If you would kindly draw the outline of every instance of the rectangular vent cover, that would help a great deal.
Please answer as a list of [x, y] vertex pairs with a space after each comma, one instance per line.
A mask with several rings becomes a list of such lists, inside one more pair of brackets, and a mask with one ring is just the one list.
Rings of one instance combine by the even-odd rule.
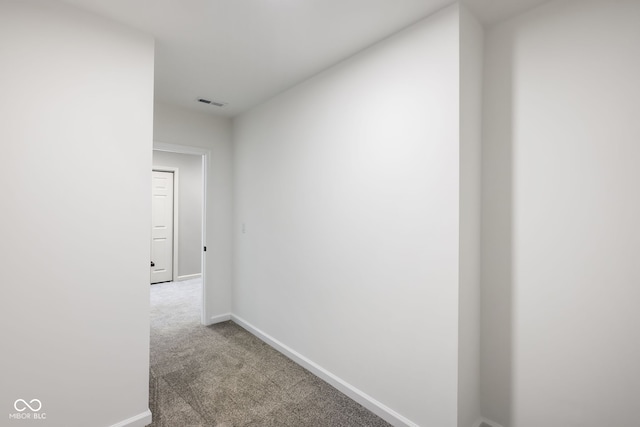
[[223, 107], [227, 105], [227, 103], [222, 102], [212, 101], [207, 99], [201, 98], [197, 99], [197, 101], [201, 103], [218, 107]]

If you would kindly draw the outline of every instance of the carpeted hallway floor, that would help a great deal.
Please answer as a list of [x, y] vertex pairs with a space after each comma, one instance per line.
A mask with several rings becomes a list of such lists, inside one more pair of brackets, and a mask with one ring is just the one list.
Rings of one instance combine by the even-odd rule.
[[250, 427], [328, 427], [389, 426], [389, 424], [232, 322], [225, 322], [207, 327], [200, 325], [201, 281], [197, 280], [151, 285], [151, 341], [150, 408], [153, 414], [153, 427], [245, 426]]

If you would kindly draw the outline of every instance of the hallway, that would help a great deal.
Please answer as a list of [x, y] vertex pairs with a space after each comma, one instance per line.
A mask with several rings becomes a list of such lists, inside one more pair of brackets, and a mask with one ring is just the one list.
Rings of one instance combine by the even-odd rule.
[[200, 324], [201, 290], [200, 278], [188, 281], [163, 283], [151, 286], [151, 335], [150, 408], [153, 414], [153, 427], [199, 426], [252, 426], [329, 427], [388, 426], [389, 424], [232, 322], [225, 322], [207, 327]]

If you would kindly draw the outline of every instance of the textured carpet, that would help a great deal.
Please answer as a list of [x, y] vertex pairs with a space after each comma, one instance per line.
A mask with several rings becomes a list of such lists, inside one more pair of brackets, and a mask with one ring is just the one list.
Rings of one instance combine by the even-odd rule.
[[232, 322], [225, 322], [207, 327], [200, 325], [201, 283], [199, 279], [181, 282], [151, 285], [151, 339], [150, 408], [153, 414], [153, 427], [194, 427], [198, 426], [237, 427], [325, 427], [389, 426], [389, 424]]

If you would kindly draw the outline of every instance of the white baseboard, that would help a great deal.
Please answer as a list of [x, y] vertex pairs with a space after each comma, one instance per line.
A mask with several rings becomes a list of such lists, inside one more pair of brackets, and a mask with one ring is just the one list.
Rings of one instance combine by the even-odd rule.
[[148, 408], [146, 411], [140, 414], [134, 416], [122, 421], [112, 425], [111, 427], [144, 427], [152, 423], [152, 413]]
[[491, 427], [502, 427], [501, 425], [497, 423], [492, 421], [485, 418], [481, 418], [475, 423], [473, 427], [478, 427], [482, 426], [483, 423]]
[[238, 316], [232, 314], [230, 319], [275, 349], [328, 383], [358, 403], [396, 427], [419, 427], [419, 426], [365, 393], [338, 377], [274, 338], [257, 328]]
[[199, 278], [201, 278], [201, 273], [197, 273], [195, 274], [191, 274], [178, 276], [176, 280], [177, 281], [184, 281]]
[[227, 313], [221, 315], [213, 316], [209, 318], [205, 325], [207, 326], [226, 321], [230, 320], [232, 317], [231, 313]]

